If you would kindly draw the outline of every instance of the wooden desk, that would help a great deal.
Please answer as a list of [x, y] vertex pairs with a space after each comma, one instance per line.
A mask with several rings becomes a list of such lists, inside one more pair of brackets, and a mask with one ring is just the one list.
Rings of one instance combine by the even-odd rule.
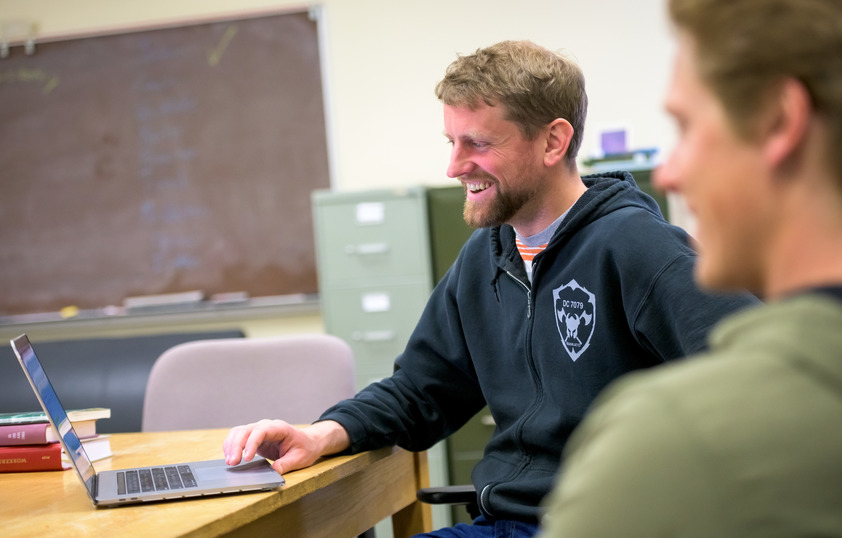
[[[309, 468], [285, 474], [286, 484], [276, 491], [222, 496], [108, 508], [94, 508], [74, 471], [0, 474], [0, 534], [5, 537], [20, 536], [216, 536], [353, 537], [374, 526], [379, 521], [391, 515], [395, 538], [431, 530], [430, 507], [416, 501], [416, 490], [429, 484], [426, 454], [414, 454], [394, 447], [355, 455], [326, 458]], [[227, 429], [171, 432], [115, 434], [111, 437], [114, 457], [94, 463], [97, 470], [222, 458], [221, 446]]]

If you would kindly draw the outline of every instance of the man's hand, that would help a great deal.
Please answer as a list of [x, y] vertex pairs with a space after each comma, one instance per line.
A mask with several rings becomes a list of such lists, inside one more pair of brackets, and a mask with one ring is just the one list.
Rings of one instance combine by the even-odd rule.
[[312, 465], [319, 457], [343, 451], [350, 446], [350, 440], [344, 428], [335, 421], [325, 421], [302, 427], [297, 427], [280, 420], [263, 420], [231, 429], [223, 444], [226, 463], [230, 465], [236, 465], [242, 461], [250, 461], [257, 455], [274, 460], [273, 467], [280, 474]]

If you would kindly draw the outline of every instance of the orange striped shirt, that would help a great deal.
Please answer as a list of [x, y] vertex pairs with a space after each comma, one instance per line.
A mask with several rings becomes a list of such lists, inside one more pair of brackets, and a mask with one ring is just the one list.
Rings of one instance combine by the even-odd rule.
[[530, 247], [522, 243], [520, 239], [516, 237], [516, 245], [519, 252], [523, 260], [531, 263], [536, 255], [541, 252], [546, 248], [548, 243], [533, 247]]

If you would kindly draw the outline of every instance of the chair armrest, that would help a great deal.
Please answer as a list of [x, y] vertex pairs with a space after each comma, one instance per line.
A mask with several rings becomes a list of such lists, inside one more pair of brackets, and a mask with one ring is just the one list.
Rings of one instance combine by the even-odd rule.
[[417, 499], [428, 504], [462, 504], [477, 503], [477, 497], [476, 491], [473, 485], [456, 485], [454, 486], [432, 487], [419, 489], [417, 493]]
[[480, 514], [478, 506], [477, 492], [473, 485], [456, 485], [452, 486], [432, 487], [419, 489], [416, 496], [419, 501], [429, 504], [445, 504], [466, 505], [466, 509], [470, 515], [472, 519], [476, 519]]

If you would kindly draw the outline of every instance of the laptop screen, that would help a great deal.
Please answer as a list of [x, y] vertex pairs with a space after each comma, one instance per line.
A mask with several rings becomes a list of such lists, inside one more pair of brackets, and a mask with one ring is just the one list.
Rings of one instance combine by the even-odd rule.
[[85, 451], [63, 408], [36, 355], [27, 336], [22, 335], [10, 341], [11, 345], [51, 424], [58, 434], [65, 452], [69, 455], [74, 467], [82, 479], [92, 500], [95, 499], [94, 483], [95, 471]]

